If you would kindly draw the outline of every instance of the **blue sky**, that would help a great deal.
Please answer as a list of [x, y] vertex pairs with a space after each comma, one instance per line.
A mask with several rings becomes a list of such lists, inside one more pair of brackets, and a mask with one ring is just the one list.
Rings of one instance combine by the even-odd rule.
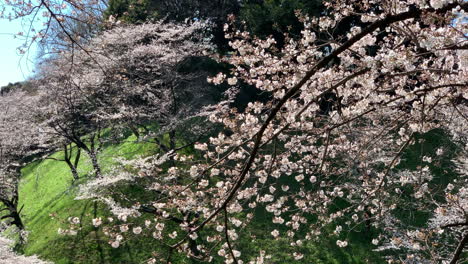
[[14, 38], [14, 34], [23, 31], [21, 21], [9, 21], [5, 19], [0, 19], [0, 87], [12, 82], [22, 81], [31, 75], [33, 68], [33, 62], [36, 52], [34, 46], [27, 53], [22, 56], [18, 53], [17, 48], [23, 44], [24, 40]]

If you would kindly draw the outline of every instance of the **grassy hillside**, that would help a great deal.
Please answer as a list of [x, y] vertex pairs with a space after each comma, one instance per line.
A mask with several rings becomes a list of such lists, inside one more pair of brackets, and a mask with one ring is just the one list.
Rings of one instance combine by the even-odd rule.
[[[116, 250], [107, 245], [107, 240], [101, 232], [97, 232], [91, 226], [92, 219], [97, 216], [108, 216], [104, 205], [88, 200], [74, 200], [80, 182], [73, 183], [73, 178], [66, 163], [49, 159], [28, 164], [22, 171], [23, 175], [20, 187], [20, 204], [25, 204], [22, 212], [23, 220], [30, 234], [27, 245], [23, 249], [25, 254], [29, 255], [36, 254], [59, 263], [138, 263], [139, 252], [145, 248], [137, 244]], [[105, 147], [99, 157], [104, 171], [113, 165], [112, 157], [121, 156], [129, 158], [133, 156], [146, 153], [152, 148], [151, 144], [134, 143], [135, 138], [130, 136], [125, 143]], [[67, 227], [69, 217], [80, 217], [82, 229], [76, 236], [66, 236], [58, 234], [58, 229]], [[91, 167], [84, 154], [79, 166], [79, 170], [82, 178], [81, 182], [86, 181]], [[62, 151], [54, 154], [52, 158], [59, 159], [63, 155]]]
[[[79, 169], [82, 179], [78, 182], [73, 183], [71, 174], [65, 163], [50, 159], [35, 162], [30, 164], [23, 169], [23, 177], [20, 188], [20, 204], [25, 204], [22, 213], [24, 222], [30, 234], [28, 243], [21, 250], [27, 255], [37, 254], [43, 258], [59, 263], [142, 263], [150, 257], [152, 252], [157, 252], [165, 249], [156, 245], [153, 238], [140, 236], [136, 239], [131, 239], [116, 250], [108, 244], [108, 238], [103, 235], [102, 230], [95, 228], [91, 225], [93, 218], [110, 216], [104, 205], [90, 200], [74, 200], [79, 185], [92, 176], [87, 173], [92, 169], [84, 155], [79, 165]], [[287, 255], [295, 249], [289, 245], [290, 241], [284, 239], [275, 241], [271, 239], [268, 216], [260, 214], [253, 224], [253, 228], [245, 231], [238, 242], [244, 256], [255, 256], [263, 249], [267, 248], [273, 253], [269, 263], [376, 263], [380, 262], [378, 257], [369, 245], [372, 235], [364, 229], [348, 235], [351, 240], [350, 246], [344, 249], [336, 246], [336, 238], [326, 236], [315, 242], [307, 242], [304, 252], [305, 258], [297, 261]], [[135, 137], [130, 135], [126, 143], [105, 146], [99, 158], [105, 172], [114, 164], [112, 157], [122, 156], [130, 158], [136, 155], [144, 155], [154, 150], [154, 145], [147, 143], [134, 143]], [[58, 233], [59, 228], [65, 229], [69, 224], [69, 217], [80, 217], [80, 228], [76, 236], [62, 235]], [[176, 263], [198, 263], [178, 255], [172, 262]], [[133, 187], [129, 187], [128, 192], [139, 196], [143, 190]], [[59, 152], [50, 157], [58, 159], [64, 154]], [[256, 242], [252, 243], [249, 238], [253, 233], [257, 238]], [[217, 259], [214, 263], [220, 263], [222, 259]]]

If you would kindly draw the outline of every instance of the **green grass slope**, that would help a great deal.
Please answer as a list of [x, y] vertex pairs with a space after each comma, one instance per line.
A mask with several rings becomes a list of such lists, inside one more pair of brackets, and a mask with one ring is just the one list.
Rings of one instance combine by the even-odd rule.
[[[22, 249], [26, 255], [36, 254], [58, 263], [139, 263], [138, 257], [139, 253], [134, 251], [142, 251], [141, 245], [134, 245], [135, 250], [127, 246], [119, 250], [113, 249], [107, 244], [107, 240], [100, 231], [96, 231], [91, 226], [92, 219], [98, 216], [106, 216], [107, 213], [103, 205], [90, 200], [74, 200], [80, 181], [73, 183], [73, 178], [66, 163], [49, 159], [28, 164], [22, 171], [23, 176], [20, 186], [20, 204], [24, 206], [22, 213], [23, 220], [29, 232], [28, 242]], [[134, 143], [135, 137], [129, 137], [126, 143], [115, 145], [106, 146], [100, 154], [100, 161], [103, 166], [104, 171], [112, 166], [113, 162], [112, 157], [122, 156], [127, 158], [146, 153], [152, 148], [151, 144]], [[81, 221], [81, 229], [76, 236], [65, 236], [58, 233], [59, 228], [67, 228], [69, 217], [79, 217]], [[91, 167], [84, 154], [78, 168], [82, 178], [81, 183], [87, 179]], [[57, 152], [50, 157], [59, 159], [63, 156], [63, 152]]]

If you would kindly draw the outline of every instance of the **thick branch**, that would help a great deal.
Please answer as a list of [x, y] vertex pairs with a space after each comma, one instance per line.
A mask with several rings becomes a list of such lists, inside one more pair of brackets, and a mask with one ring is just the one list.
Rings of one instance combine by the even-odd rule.
[[458, 245], [450, 262], [450, 264], [455, 264], [458, 262], [465, 247], [468, 243], [468, 232], [466, 232], [463, 236]]

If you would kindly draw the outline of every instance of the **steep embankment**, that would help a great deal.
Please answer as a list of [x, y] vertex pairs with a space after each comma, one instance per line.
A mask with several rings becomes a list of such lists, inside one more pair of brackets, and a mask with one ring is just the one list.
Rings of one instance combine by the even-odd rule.
[[[23, 176], [20, 187], [20, 204], [25, 206], [22, 212], [23, 220], [29, 233], [28, 241], [23, 250], [26, 255], [37, 254], [56, 263], [136, 263], [142, 260], [138, 255], [146, 248], [134, 247], [128, 245], [122, 249], [113, 249], [108, 245], [108, 241], [101, 231], [96, 232], [91, 225], [92, 219], [98, 216], [108, 216], [103, 205], [87, 200], [74, 200], [80, 183], [85, 182], [92, 167], [84, 156], [79, 165], [79, 172], [83, 180], [73, 183], [71, 174], [65, 162], [54, 160], [62, 158], [63, 152], [57, 152], [48, 159], [31, 163], [22, 170]], [[113, 157], [125, 157], [129, 158], [133, 156], [146, 153], [152, 147], [147, 144], [132, 142], [136, 139], [130, 136], [125, 143], [114, 145], [109, 145], [103, 148], [99, 158], [105, 172], [114, 164]], [[59, 234], [59, 228], [64, 229], [69, 226], [68, 221], [69, 217], [79, 217], [81, 222], [78, 234], [73, 236]]]

